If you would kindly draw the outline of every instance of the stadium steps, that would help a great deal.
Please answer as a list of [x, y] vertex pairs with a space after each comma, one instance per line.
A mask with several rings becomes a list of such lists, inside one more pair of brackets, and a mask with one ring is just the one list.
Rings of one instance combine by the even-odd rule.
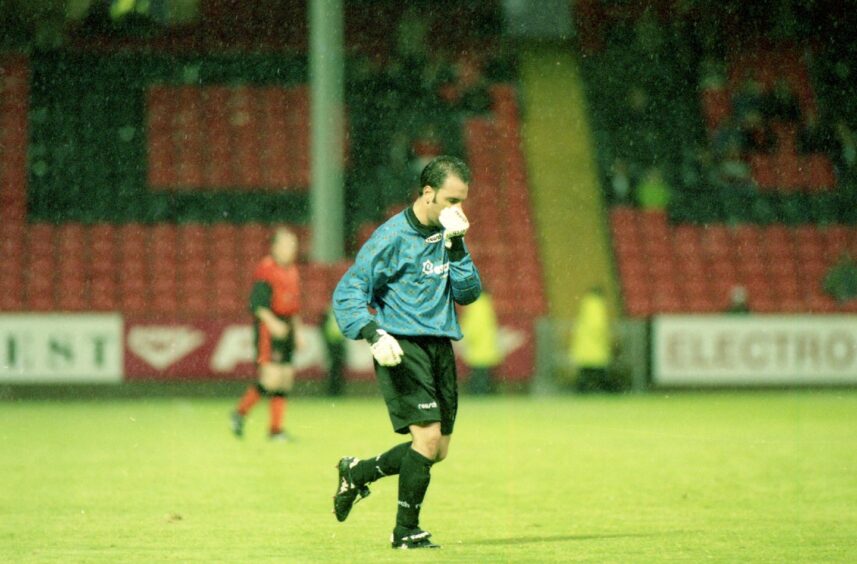
[[523, 97], [523, 143], [529, 170], [529, 180], [551, 313], [561, 317], [573, 317], [577, 310], [577, 300], [590, 286], [599, 285], [604, 286], [611, 307], [615, 308], [616, 295], [602, 194], [599, 182], [578, 63], [568, 49], [558, 46], [529, 46], [522, 49], [520, 62]]

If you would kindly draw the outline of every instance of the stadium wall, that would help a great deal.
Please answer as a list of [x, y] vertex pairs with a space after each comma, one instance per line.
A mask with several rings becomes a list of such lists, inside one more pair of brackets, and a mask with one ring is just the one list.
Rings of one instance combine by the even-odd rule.
[[[15, 313], [0, 315], [0, 384], [34, 384], [117, 383], [125, 381], [169, 381], [202, 382], [218, 380], [245, 380], [255, 378], [255, 356], [252, 327], [244, 317], [192, 318], [185, 317], [170, 319], [107, 313]], [[535, 339], [532, 321], [529, 315], [504, 316], [499, 332], [500, 346], [505, 354], [505, 360], [496, 372], [507, 382], [526, 382], [531, 378], [535, 352]], [[307, 322], [304, 326], [306, 347], [295, 354], [294, 362], [300, 380], [322, 379], [326, 376], [327, 353], [320, 326]], [[346, 342], [346, 379], [352, 381], [372, 380], [374, 376], [372, 358], [366, 341], [350, 341]], [[462, 343], [455, 343], [459, 374], [465, 378], [469, 372], [461, 359]]]

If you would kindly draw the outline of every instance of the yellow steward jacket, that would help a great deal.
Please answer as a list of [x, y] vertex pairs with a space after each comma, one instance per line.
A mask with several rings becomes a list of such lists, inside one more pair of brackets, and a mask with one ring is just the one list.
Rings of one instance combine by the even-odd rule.
[[611, 358], [611, 334], [606, 301], [602, 296], [592, 293], [587, 293], [582, 299], [573, 332], [570, 350], [570, 354], [574, 363], [580, 367], [605, 368], [609, 365]]
[[460, 324], [463, 335], [464, 355], [464, 362], [471, 367], [494, 367], [502, 362], [503, 356], [499, 346], [499, 328], [491, 297], [483, 291], [479, 298], [474, 302], [463, 308]]

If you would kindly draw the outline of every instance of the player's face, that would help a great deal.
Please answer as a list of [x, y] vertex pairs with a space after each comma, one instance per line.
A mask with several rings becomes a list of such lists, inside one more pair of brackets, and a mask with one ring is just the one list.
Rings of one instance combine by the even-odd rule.
[[427, 207], [427, 217], [431, 225], [436, 226], [440, 226], [439, 215], [444, 208], [452, 206], [461, 206], [468, 196], [468, 184], [464, 183], [461, 179], [453, 175], [448, 175], [441, 186], [436, 190], [431, 190], [431, 200]]
[[293, 234], [283, 233], [276, 237], [272, 245], [272, 257], [277, 264], [284, 265], [293, 263], [297, 254], [297, 239]]

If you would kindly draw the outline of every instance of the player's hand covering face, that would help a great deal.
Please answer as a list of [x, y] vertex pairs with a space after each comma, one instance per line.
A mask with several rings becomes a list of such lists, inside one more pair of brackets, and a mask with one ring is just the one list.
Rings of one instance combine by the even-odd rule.
[[461, 207], [457, 205], [454, 205], [443, 209], [439, 216], [439, 220], [444, 230], [444, 244], [449, 249], [452, 245], [451, 239], [457, 237], [463, 237], [469, 229], [470, 225]]
[[429, 225], [444, 227], [440, 220], [440, 214], [450, 207], [457, 207], [463, 216], [462, 205], [467, 198], [470, 186], [454, 175], [449, 175], [440, 187], [436, 189], [429, 188], [424, 194], [427, 209], [426, 210]]

